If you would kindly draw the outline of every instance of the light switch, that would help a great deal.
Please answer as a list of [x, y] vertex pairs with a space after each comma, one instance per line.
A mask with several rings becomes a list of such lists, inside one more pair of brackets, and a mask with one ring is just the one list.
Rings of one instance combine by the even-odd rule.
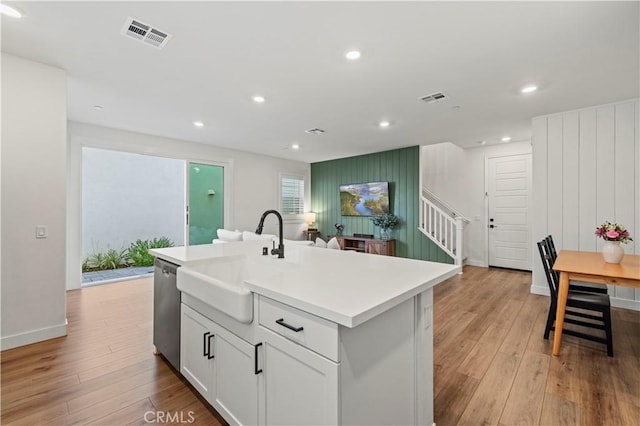
[[423, 323], [424, 329], [428, 329], [431, 327], [432, 323], [432, 310], [431, 306], [423, 306]]
[[36, 228], [36, 238], [39, 239], [47, 238], [47, 227], [43, 225], [37, 225]]

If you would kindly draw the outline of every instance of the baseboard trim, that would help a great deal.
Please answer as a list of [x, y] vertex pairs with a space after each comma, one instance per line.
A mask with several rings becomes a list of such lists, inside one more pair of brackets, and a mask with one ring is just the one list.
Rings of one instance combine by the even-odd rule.
[[482, 267], [487, 267], [487, 266], [484, 262], [480, 260], [470, 259], [466, 259], [464, 263], [464, 265]]
[[530, 292], [533, 294], [541, 295], [550, 296], [550, 292], [548, 287], [538, 286], [534, 284], [530, 286]]
[[611, 306], [615, 307], [628, 309], [636, 311], [640, 311], [640, 301], [610, 297]]
[[[612, 307], [622, 308], [636, 311], [640, 311], [640, 301], [618, 298], [614, 297], [610, 297], [610, 302]], [[549, 288], [540, 286], [532, 285], [530, 288], [530, 292], [533, 294], [549, 296], [550, 294]]]
[[4, 351], [5, 350], [27, 345], [67, 335], [67, 328], [68, 322], [66, 318], [64, 324], [33, 330], [18, 334], [7, 336], [0, 338], [0, 350]]

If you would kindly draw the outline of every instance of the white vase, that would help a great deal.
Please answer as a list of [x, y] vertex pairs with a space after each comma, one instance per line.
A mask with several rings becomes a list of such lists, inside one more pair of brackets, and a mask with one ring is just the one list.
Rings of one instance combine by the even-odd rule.
[[624, 249], [620, 245], [620, 241], [605, 241], [602, 250], [602, 254], [606, 263], [619, 264], [624, 256]]

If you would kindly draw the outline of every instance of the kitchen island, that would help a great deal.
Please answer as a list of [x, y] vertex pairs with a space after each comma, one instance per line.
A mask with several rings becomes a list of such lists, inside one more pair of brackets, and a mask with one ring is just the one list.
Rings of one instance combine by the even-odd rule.
[[433, 286], [458, 273], [461, 268], [453, 265], [290, 245], [285, 260], [261, 255], [264, 241], [153, 250], [153, 254], [178, 265], [178, 289], [182, 291], [181, 339], [181, 372], [230, 424], [433, 424]]

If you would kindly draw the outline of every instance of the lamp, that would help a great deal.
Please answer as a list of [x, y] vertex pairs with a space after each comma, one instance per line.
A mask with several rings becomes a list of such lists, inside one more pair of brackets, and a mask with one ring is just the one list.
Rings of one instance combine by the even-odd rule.
[[316, 213], [312, 212], [307, 212], [303, 215], [305, 216], [305, 221], [308, 223], [309, 227], [310, 230], [316, 228], [312, 228], [313, 224], [316, 220]]

